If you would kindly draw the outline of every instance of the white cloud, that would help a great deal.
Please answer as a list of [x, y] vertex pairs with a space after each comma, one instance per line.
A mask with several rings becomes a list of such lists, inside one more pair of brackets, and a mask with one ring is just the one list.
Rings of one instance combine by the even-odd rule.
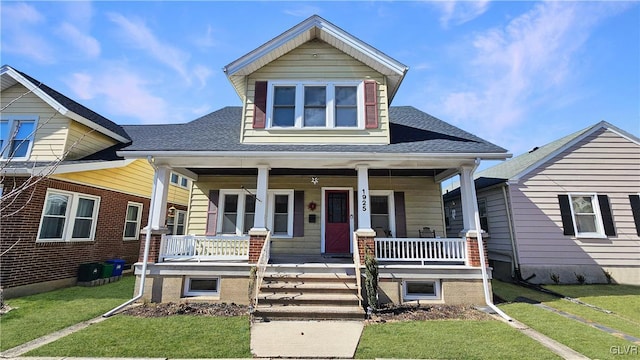
[[461, 25], [478, 17], [487, 11], [489, 6], [489, 0], [483, 0], [479, 1], [437, 1], [432, 3], [441, 10], [442, 14], [439, 20], [444, 29], [448, 27], [450, 23], [454, 23], [454, 25]]
[[105, 104], [106, 110], [100, 111], [110, 116], [112, 121], [123, 123], [117, 119], [117, 116], [135, 117], [141, 123], [161, 123], [170, 121], [169, 106], [163, 99], [152, 94], [148, 89], [149, 84], [137, 74], [122, 68], [109, 68], [102, 72], [94, 75], [86, 73], [74, 73], [67, 84], [78, 97], [84, 100], [89, 100], [100, 97], [100, 101]]
[[179, 49], [167, 44], [162, 43], [141, 20], [131, 20], [118, 13], [109, 13], [108, 18], [120, 27], [124, 34], [124, 38], [134, 46], [145, 51], [151, 56], [161, 63], [162, 63], [178, 72], [187, 82], [190, 82], [190, 77], [187, 68], [187, 63], [189, 59], [189, 55]]
[[3, 52], [21, 55], [40, 63], [51, 63], [55, 62], [52, 48], [42, 35], [42, 27], [46, 20], [44, 16], [32, 5], [23, 3], [14, 3], [16, 4], [2, 3], [1, 19], [2, 27], [1, 47]]
[[456, 85], [460, 88], [446, 90], [439, 105], [446, 115], [459, 122], [468, 122], [482, 133], [502, 131], [519, 123], [537, 106], [551, 106], [555, 98], [560, 97], [571, 79], [579, 75], [579, 69], [576, 65], [583, 46], [593, 31], [594, 27], [608, 12], [599, 10], [600, 4], [572, 2], [546, 2], [534, 6], [532, 10], [512, 20], [504, 27], [491, 29], [475, 36], [469, 46], [473, 49], [468, 61], [460, 65], [469, 71], [464, 80]]
[[210, 48], [216, 46], [217, 42], [215, 38], [214, 37], [214, 31], [212, 26], [207, 24], [207, 28], [204, 34], [193, 39], [193, 43], [197, 46], [203, 48]]
[[302, 5], [295, 8], [292, 8], [284, 10], [284, 13], [295, 17], [309, 17], [313, 15], [321, 13], [320, 12], [320, 8], [316, 7], [317, 6], [306, 5]]
[[61, 35], [66, 39], [77, 49], [83, 52], [86, 56], [90, 58], [94, 58], [99, 56], [101, 51], [100, 43], [93, 37], [86, 34], [73, 25], [69, 23], [65, 22], [60, 26], [59, 30]]
[[213, 71], [207, 67], [203, 65], [196, 65], [193, 70], [193, 72], [196, 77], [199, 81], [202, 89], [203, 88], [205, 87], [207, 83], [207, 79], [213, 74]]

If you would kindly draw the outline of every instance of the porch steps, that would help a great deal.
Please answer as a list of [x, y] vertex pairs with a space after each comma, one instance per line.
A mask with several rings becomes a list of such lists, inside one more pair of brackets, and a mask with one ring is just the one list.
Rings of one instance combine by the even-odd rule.
[[344, 267], [334, 269], [334, 272], [328, 272], [324, 269], [307, 268], [303, 273], [300, 269], [289, 269], [285, 273], [283, 268], [270, 269], [265, 275], [258, 296], [258, 304], [253, 315], [266, 320], [290, 320], [321, 319], [344, 320], [363, 319], [365, 314], [361, 305], [361, 299], [356, 282], [355, 275], [347, 273], [348, 269]]

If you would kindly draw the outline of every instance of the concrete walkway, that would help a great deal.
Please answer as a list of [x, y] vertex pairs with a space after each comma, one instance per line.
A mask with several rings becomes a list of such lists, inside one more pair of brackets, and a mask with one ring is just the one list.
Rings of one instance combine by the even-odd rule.
[[364, 326], [364, 321], [284, 321], [256, 322], [251, 325], [251, 351], [255, 357], [271, 357], [322, 358], [353, 358]]

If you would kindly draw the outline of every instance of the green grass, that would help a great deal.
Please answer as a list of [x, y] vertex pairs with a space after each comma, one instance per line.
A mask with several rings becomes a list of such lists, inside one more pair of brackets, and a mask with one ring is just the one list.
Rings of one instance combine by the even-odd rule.
[[583, 302], [603, 308], [612, 311], [621, 316], [637, 323], [640, 323], [640, 286], [622, 285], [547, 285], [544, 287], [569, 297], [578, 298]]
[[450, 359], [558, 359], [558, 357], [538, 343], [505, 324], [496, 320], [470, 321], [448, 320], [450, 321], [421, 321], [399, 322], [369, 325], [365, 327], [356, 354], [356, 358], [411, 358], [418, 359], [427, 358]]
[[250, 327], [248, 317], [209, 317], [184, 315], [156, 318], [142, 318], [124, 315], [118, 315], [25, 354], [27, 356], [58, 357], [151, 357], [174, 358], [252, 358], [250, 350]]
[[627, 347], [634, 344], [589, 326], [536, 307], [530, 304], [523, 303], [501, 304], [500, 308], [508, 314], [536, 330], [588, 357], [600, 359], [609, 359], [620, 358], [610, 351], [612, 346]]
[[131, 276], [125, 276], [119, 281], [101, 286], [93, 287], [73, 287], [25, 297], [7, 300], [6, 303], [14, 309], [0, 318], [0, 350], [3, 351], [45, 335], [89, 319], [94, 318], [128, 300], [133, 296], [135, 277]]

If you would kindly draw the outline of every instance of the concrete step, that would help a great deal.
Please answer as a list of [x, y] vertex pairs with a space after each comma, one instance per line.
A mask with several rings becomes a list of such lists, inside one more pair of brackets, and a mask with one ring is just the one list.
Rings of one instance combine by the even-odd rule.
[[261, 305], [259, 304], [254, 312], [254, 316], [267, 320], [280, 320], [303, 319], [312, 319], [343, 320], [364, 319], [365, 315], [365, 311], [359, 306], [294, 306], [272, 305]]
[[344, 274], [340, 273], [284, 273], [266, 272], [263, 278], [263, 282], [294, 282], [298, 281], [307, 282], [350, 282], [356, 283], [355, 275]]
[[263, 281], [261, 287], [261, 291], [266, 292], [285, 292], [298, 291], [307, 293], [318, 292], [345, 293], [350, 293], [357, 292], [357, 286], [355, 281], [351, 282], [340, 282], [336, 281], [324, 282], [314, 281], [306, 282], [300, 279], [293, 280]]
[[258, 297], [258, 304], [270, 305], [281, 304], [287, 306], [300, 306], [315, 305], [338, 306], [358, 306], [360, 301], [357, 295], [353, 294], [346, 294], [314, 293], [310, 294], [306, 293], [274, 293], [270, 294], [261, 292]]

